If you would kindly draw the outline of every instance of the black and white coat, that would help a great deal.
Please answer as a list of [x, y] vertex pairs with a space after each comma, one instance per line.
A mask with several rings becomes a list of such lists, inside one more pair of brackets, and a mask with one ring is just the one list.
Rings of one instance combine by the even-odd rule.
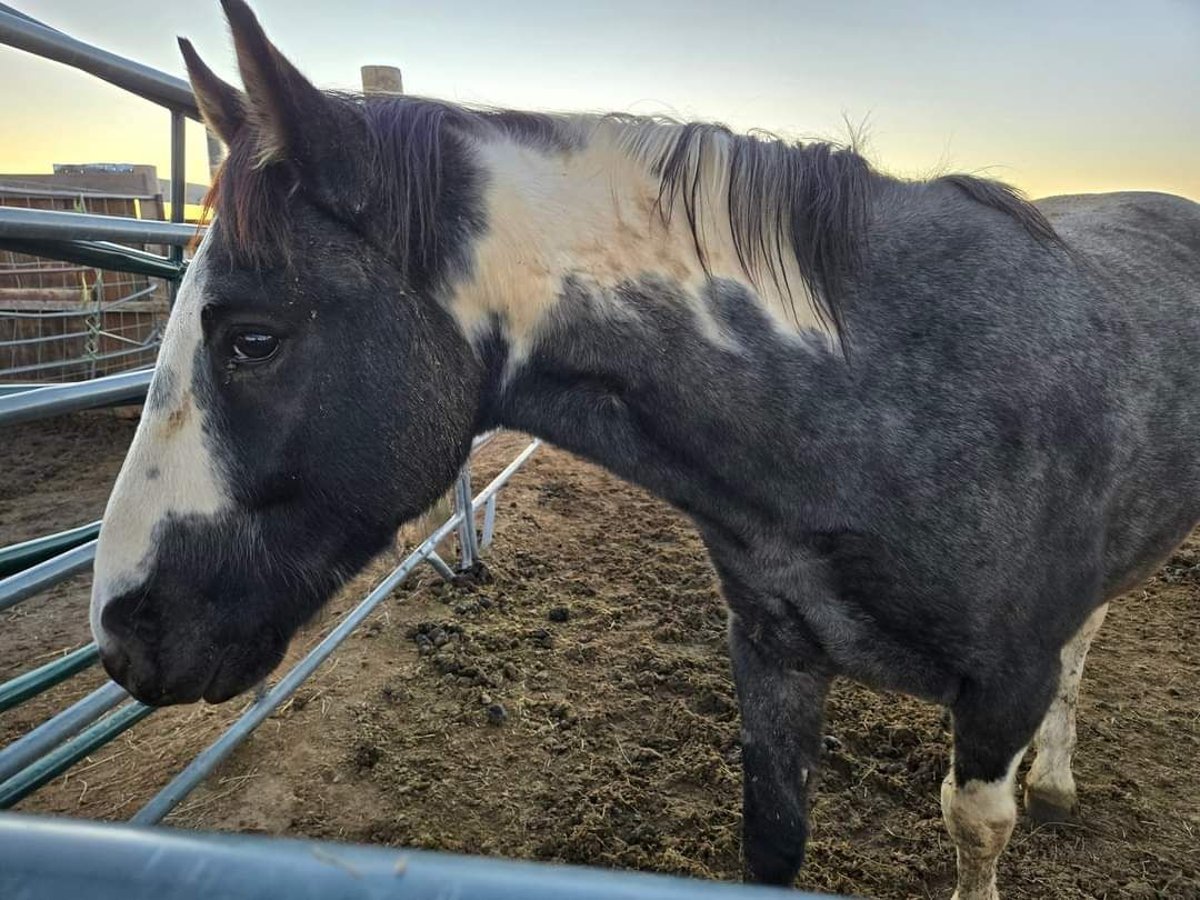
[[1031, 741], [1039, 751], [1025, 788], [1032, 811], [1055, 817], [1073, 812], [1074, 704], [1085, 653], [1109, 602], [1151, 572], [1200, 518], [1200, 205], [1162, 194], [1056, 197], [1031, 207], [997, 184], [959, 177], [909, 184], [877, 174], [852, 150], [735, 136], [723, 129], [612, 117], [555, 117], [468, 110], [424, 100], [352, 98], [319, 93], [271, 46], [241, 0], [226, 0], [247, 94], [218, 81], [185, 43], [191, 79], [208, 122], [231, 147], [216, 195], [218, 215], [178, 295], [145, 414], [105, 516], [96, 562], [92, 623], [109, 673], [145, 702], [223, 701], [254, 684], [277, 664], [296, 629], [354, 572], [448, 487], [480, 430], [507, 426], [540, 435], [648, 488], [690, 515], [705, 539], [729, 602], [732, 655], [743, 721], [745, 870], [755, 880], [790, 884], [804, 856], [809, 775], [818, 764], [824, 697], [835, 675], [924, 697], [953, 711], [955, 751], [941, 806], [958, 851], [960, 900], [996, 897], [995, 863], [1014, 826], [1014, 771]]

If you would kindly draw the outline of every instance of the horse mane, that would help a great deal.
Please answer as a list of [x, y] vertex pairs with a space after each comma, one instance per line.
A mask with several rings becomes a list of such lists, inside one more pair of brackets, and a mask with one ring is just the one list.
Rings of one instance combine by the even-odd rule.
[[[680, 123], [663, 117], [562, 115], [467, 107], [416, 97], [373, 97], [331, 93], [329, 99], [353, 111], [369, 136], [361, 169], [370, 182], [371, 209], [338, 210], [317, 197], [318, 204], [372, 241], [414, 281], [436, 278], [465, 228], [460, 216], [446, 216], [448, 205], [462, 212], [461, 179], [453, 178], [454, 166], [466, 164], [468, 142], [506, 137], [553, 154], [578, 151], [604, 129], [659, 182], [658, 210], [666, 222], [679, 209], [685, 216], [701, 265], [708, 270], [701, 221], [718, 200], [727, 208], [728, 223], [739, 263], [757, 289], [768, 278], [780, 296], [793, 299], [786, 263], [791, 255], [819, 320], [840, 330], [842, 317], [839, 304], [864, 258], [874, 180], [884, 178], [853, 148], [824, 142], [794, 143], [764, 132], [741, 135], [720, 124]], [[214, 207], [231, 250], [246, 263], [258, 266], [287, 253], [288, 202], [305, 187], [299, 173], [285, 163], [260, 165], [251, 137], [235, 139], [205, 202]], [[1040, 243], [1060, 242], [1051, 225], [1017, 190], [1005, 184], [966, 175], [946, 175], [936, 180], [952, 185], [974, 201], [1007, 215]]]
[[788, 281], [788, 257], [792, 257], [818, 320], [838, 331], [843, 325], [838, 300], [845, 295], [847, 279], [860, 269], [870, 211], [871, 182], [877, 176], [865, 159], [851, 148], [828, 143], [792, 143], [763, 131], [741, 136], [720, 123], [681, 123], [665, 118], [606, 116], [588, 123], [592, 130], [615, 124], [619, 141], [659, 179], [658, 209], [666, 222], [679, 210], [683, 211], [702, 268], [710, 268], [702, 238], [702, 222], [716, 204], [724, 207], [737, 260], [751, 282], [760, 292], [768, 280], [776, 293], [793, 304], [796, 287]]
[[1036, 206], [1029, 202], [1020, 191], [1007, 183], [963, 174], [949, 174], [941, 177], [937, 180], [954, 186], [976, 202], [996, 210], [1012, 218], [1034, 238], [1047, 245], [1062, 245], [1062, 240], [1053, 227]]

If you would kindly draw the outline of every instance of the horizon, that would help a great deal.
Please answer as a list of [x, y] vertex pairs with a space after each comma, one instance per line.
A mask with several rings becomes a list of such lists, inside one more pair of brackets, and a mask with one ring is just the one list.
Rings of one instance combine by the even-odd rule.
[[[546, 0], [532, 0], [501, 11], [459, 0], [428, 9], [396, 9], [381, 0], [345, 0], [333, 17], [312, 14], [321, 3], [259, 0], [253, 8], [276, 45], [320, 88], [357, 89], [360, 65], [398, 65], [408, 92], [456, 102], [541, 111], [624, 112], [723, 122], [739, 132], [760, 128], [791, 139], [847, 141], [853, 131], [865, 132], [865, 155], [882, 172], [906, 178], [960, 170], [1009, 182], [1032, 196], [1113, 190], [1160, 190], [1200, 200], [1200, 5], [1180, 0], [1148, 0], [1134, 9], [1115, 1], [1057, 0], [1049, 10], [1027, 0], [957, 14], [952, 0], [917, 0], [901, 11], [882, 0], [865, 0], [831, 9], [817, 3], [758, 3], [750, 15], [735, 16], [713, 2], [642, 7], [630, 0], [562, 9]], [[9, 138], [0, 149], [0, 172], [47, 173], [53, 164], [95, 162], [150, 164], [169, 175], [168, 113], [85, 73], [7, 47], [0, 55], [0, 96], [10, 114]], [[19, 10], [80, 40], [183, 77], [175, 35], [188, 36], [219, 76], [240, 84], [219, 5], [129, 0], [120, 21], [89, 0], [29, 0]], [[188, 122], [187, 181], [207, 184], [208, 168], [203, 128]]]

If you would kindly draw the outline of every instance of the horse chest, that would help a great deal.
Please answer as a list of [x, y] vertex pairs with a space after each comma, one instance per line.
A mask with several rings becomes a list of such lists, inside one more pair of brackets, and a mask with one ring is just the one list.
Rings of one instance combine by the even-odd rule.
[[735, 548], [718, 538], [705, 536], [733, 616], [756, 633], [779, 659], [799, 668], [818, 667], [879, 688], [899, 690], [939, 702], [948, 702], [957, 691], [962, 672], [977, 652], [967, 620], [935, 602], [922, 586], [913, 584], [897, 571], [895, 559], [874, 542], [849, 535], [815, 535], [801, 542], [765, 539], [748, 548]]

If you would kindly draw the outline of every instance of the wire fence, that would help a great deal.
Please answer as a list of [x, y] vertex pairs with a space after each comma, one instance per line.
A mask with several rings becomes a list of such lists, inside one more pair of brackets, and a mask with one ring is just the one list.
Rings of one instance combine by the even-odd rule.
[[[0, 383], [27, 382], [52, 383], [96, 377], [153, 364], [169, 310], [169, 282], [140, 273], [65, 262], [0, 248]], [[162, 195], [114, 195], [85, 190], [67, 191], [10, 183], [0, 187], [0, 206], [8, 208], [65, 211], [86, 214], [140, 218], [143, 212], [162, 213]]]

